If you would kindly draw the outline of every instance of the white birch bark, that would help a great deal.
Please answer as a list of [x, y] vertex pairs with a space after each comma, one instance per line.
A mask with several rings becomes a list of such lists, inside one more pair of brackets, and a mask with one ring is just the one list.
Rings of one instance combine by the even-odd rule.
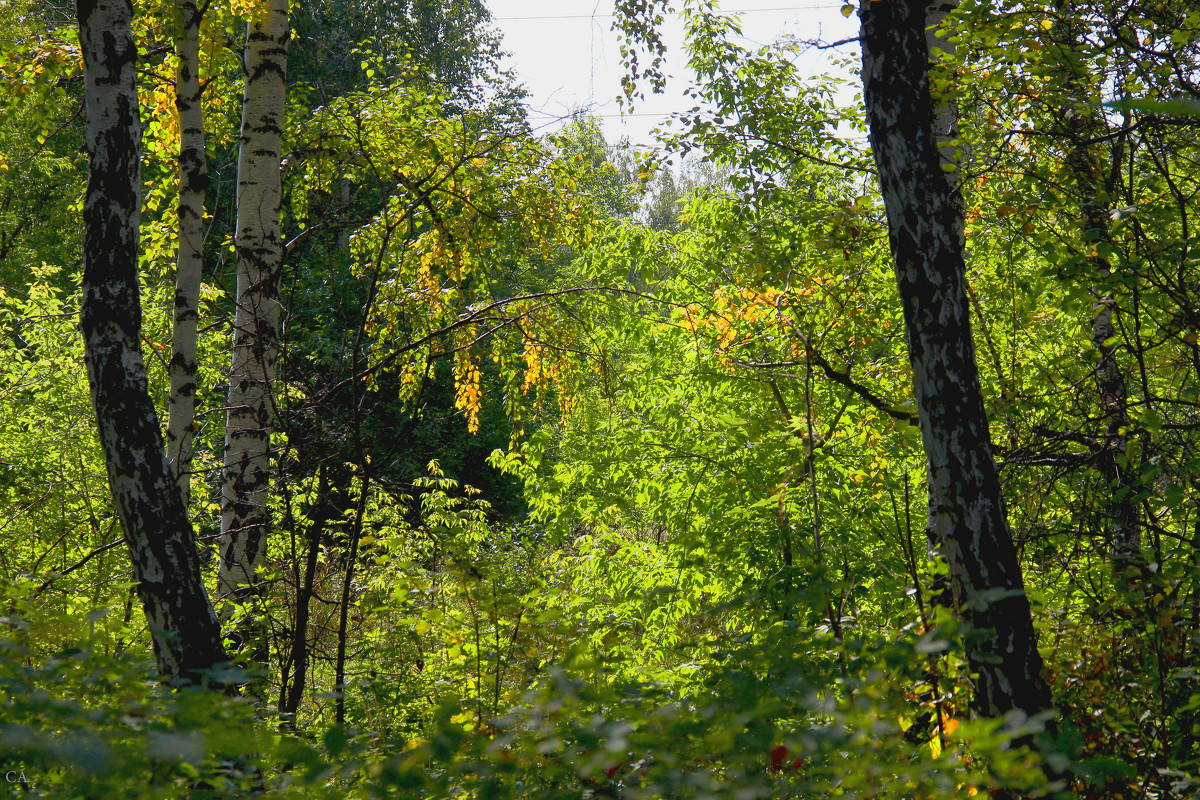
[[1041, 676], [1042, 664], [1020, 567], [1010, 533], [984, 407], [966, 293], [961, 207], [944, 167], [945, 154], [939, 146], [938, 115], [929, 84], [930, 47], [926, 36], [929, 8], [927, 0], [861, 0], [864, 96], [872, 146], [888, 221], [890, 243], [905, 322], [919, 420], [926, 457], [929, 498], [928, 537], [948, 564], [957, 613], [971, 630], [967, 652], [971, 673], [976, 676], [971, 708], [981, 717], [997, 717], [1020, 711], [1027, 715], [1052, 714], [1050, 691]]
[[148, 621], [160, 672], [168, 679], [199, 680], [205, 671], [226, 660], [217, 620], [203, 584], [193, 532], [165, 456], [158, 419], [152, 403], [141, 348], [141, 312], [137, 268], [139, 251], [141, 127], [136, 86], [136, 47], [132, 32], [131, 0], [79, 0], [76, 7], [84, 66], [89, 176], [84, 206], [84, 275], [80, 326], [84, 339], [87, 370], [109, 482], [131, 558], [139, 596]]
[[[235, 244], [237, 255], [237, 288], [221, 500], [221, 556], [218, 579], [218, 596], [239, 601], [253, 594], [270, 524], [268, 493], [270, 481], [270, 438], [275, 419], [273, 387], [278, 361], [280, 308], [278, 286], [283, 254], [281, 226], [281, 139], [285, 103], [287, 51], [289, 34], [288, 0], [261, 0], [256, 17], [249, 25], [245, 48], [245, 83], [239, 156]], [[232, 604], [222, 608], [223, 619], [232, 613]]]
[[195, 399], [197, 380], [197, 328], [202, 269], [203, 209], [208, 181], [204, 125], [199, 76], [199, 26], [202, 15], [194, 0], [176, 0], [176, 99], [179, 121], [178, 184], [178, 244], [172, 334], [172, 354], [169, 371], [170, 387], [166, 436], [167, 456], [186, 508], [190, 500], [192, 454], [195, 426]]
[[1048, 61], [1058, 71], [1057, 78], [1067, 97], [1047, 127], [1064, 139], [1065, 165], [1080, 204], [1081, 248], [1090, 253], [1087, 260], [1093, 298], [1091, 342], [1098, 357], [1093, 373], [1101, 414], [1105, 422], [1105, 444], [1096, 462], [1106, 480], [1109, 500], [1105, 511], [1113, 568], [1130, 589], [1137, 589], [1146, 576], [1146, 561], [1141, 549], [1141, 514], [1136, 502], [1139, 464], [1121, 464], [1130, 443], [1127, 381], [1114, 342], [1119, 312], [1117, 301], [1107, 287], [1112, 268], [1110, 262], [1099, 253], [1102, 245], [1111, 243], [1110, 217], [1101, 197], [1112, 194], [1111, 180], [1106, 177], [1105, 151], [1111, 127], [1095, 105], [1100, 94], [1094, 78], [1072, 54], [1085, 33], [1075, 10], [1065, 0], [1056, 6], [1065, 21], [1052, 29]]
[[[966, 154], [959, 132], [959, 110], [957, 103], [941, 98], [935, 98], [933, 134], [946, 174], [951, 193], [951, 200], [957, 207], [958, 237], [962, 248], [966, 247], [964, 208], [961, 187], [961, 171]], [[930, 0], [925, 12], [925, 37], [930, 59], [930, 72], [936, 71], [938, 64], [954, 56], [957, 48], [950, 36], [945, 21], [948, 15], [958, 7], [958, 0]]]
[[[964, 155], [962, 146], [957, 141], [959, 137], [958, 122], [958, 109], [955, 103], [938, 99], [934, 109], [934, 135], [944, 161], [956, 169], [947, 172], [952, 190], [957, 190], [960, 179], [956, 171]], [[944, 23], [948, 15], [959, 6], [957, 0], [931, 0], [926, 9], [926, 42], [931, 58], [931, 69], [943, 60], [953, 57], [957, 49]]]

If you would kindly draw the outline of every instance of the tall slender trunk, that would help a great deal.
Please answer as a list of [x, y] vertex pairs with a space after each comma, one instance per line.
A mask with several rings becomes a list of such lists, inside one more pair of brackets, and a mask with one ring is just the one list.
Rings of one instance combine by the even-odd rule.
[[926, 457], [929, 498], [928, 535], [948, 564], [957, 610], [971, 631], [967, 639], [970, 671], [977, 675], [971, 706], [979, 716], [996, 718], [1016, 709], [1033, 715], [1051, 709], [1050, 693], [1041, 676], [1042, 662], [1017, 556], [1008, 527], [980, 385], [966, 293], [961, 214], [934, 135], [936, 111], [929, 84], [929, 46], [926, 39], [927, 0], [861, 1], [864, 93], [874, 155], [887, 215], [892, 254], [904, 313], [920, 425]]
[[78, 0], [77, 11], [81, 47], [84, 59], [89, 177], [84, 207], [84, 270], [81, 321], [87, 369], [110, 486], [133, 563], [138, 593], [148, 621], [160, 672], [169, 679], [197, 680], [202, 672], [226, 660], [214, 611], [205, 591], [190, 523], [165, 456], [157, 415], [150, 398], [145, 367], [140, 347], [141, 313], [137, 268], [139, 251], [141, 122], [139, 118], [135, 65], [137, 51], [132, 32], [131, 0]]
[[359, 545], [363, 528], [363, 522], [370, 491], [370, 474], [364, 470], [360, 478], [360, 495], [356, 505], [354, 519], [348, 535], [346, 559], [340, 603], [335, 669], [335, 714], [337, 725], [345, 724], [345, 702], [346, 690], [345, 669], [349, 636], [349, 610], [352, 598], [354, 577]]
[[167, 432], [167, 457], [175, 476], [186, 508], [190, 499], [192, 450], [194, 437], [195, 401], [197, 378], [197, 327], [202, 268], [203, 210], [208, 180], [204, 126], [199, 75], [199, 26], [203, 12], [197, 8], [196, 0], [176, 0], [176, 101], [179, 121], [178, 184], [178, 243], [172, 336]]
[[[1107, 524], [1113, 570], [1132, 588], [1140, 582], [1146, 563], [1141, 551], [1141, 516], [1135, 500], [1139, 465], [1119, 463], [1130, 442], [1126, 377], [1117, 358], [1118, 350], [1112, 341], [1116, 334], [1118, 309], [1115, 299], [1107, 285], [1112, 271], [1110, 261], [1100, 253], [1101, 245], [1111, 244], [1110, 221], [1104, 198], [1112, 196], [1115, 180], [1106, 175], [1105, 166], [1097, 151], [1110, 132], [1108, 124], [1093, 103], [1099, 100], [1099, 90], [1073, 50], [1085, 36], [1076, 15], [1065, 0], [1059, 4], [1062, 22], [1051, 31], [1052, 42], [1046, 61], [1058, 71], [1059, 84], [1066, 94], [1066, 103], [1056, 109], [1048, 128], [1066, 141], [1064, 165], [1076, 192], [1080, 208], [1081, 245], [1086, 252], [1093, 297], [1091, 341], [1098, 357], [1092, 373], [1105, 426], [1105, 445], [1097, 463], [1107, 483]], [[1109, 147], [1121, 147], [1120, 139]]]
[[[1098, 255], [1090, 257], [1094, 295], [1091, 339], [1098, 356], [1093, 372], [1101, 412], [1105, 421], [1105, 447], [1099, 463], [1107, 485], [1107, 502], [1108, 534], [1114, 571], [1132, 588], [1139, 584], [1147, 564], [1141, 550], [1141, 519], [1136, 500], [1136, 485], [1140, 465], [1123, 461], [1130, 443], [1127, 384], [1124, 372], [1117, 359], [1118, 350], [1113, 342], [1117, 329], [1115, 318], [1118, 312], [1116, 300], [1106, 286], [1111, 273], [1111, 265], [1106, 258]], [[1083, 193], [1083, 218], [1084, 246], [1091, 248], [1110, 241], [1108, 212], [1097, 201], [1096, 186], [1089, 186], [1089, 170], [1081, 163], [1085, 157], [1081, 153], [1071, 170], [1079, 190]]]
[[287, 49], [289, 35], [288, 0], [263, 0], [258, 15], [249, 25], [245, 49], [245, 83], [239, 156], [235, 244], [237, 255], [237, 284], [221, 503], [221, 559], [218, 578], [218, 597], [234, 601], [222, 609], [223, 619], [232, 614], [234, 604], [256, 595], [257, 572], [264, 555], [269, 524], [270, 440], [275, 418], [273, 387], [278, 362], [280, 307], [278, 286], [283, 256], [281, 225], [281, 139], [285, 102]]
[[349, 478], [345, 471], [324, 465], [319, 468], [317, 495], [306, 532], [306, 551], [304, 573], [296, 589], [296, 612], [288, 658], [281, 675], [279, 711], [285, 714], [297, 714], [306, 686], [309, 657], [309, 627], [312, 599], [315, 593], [315, 579], [322, 544], [329, 522], [339, 513], [336, 500], [340, 493], [332, 484], [328, 473], [333, 469], [335, 482]]

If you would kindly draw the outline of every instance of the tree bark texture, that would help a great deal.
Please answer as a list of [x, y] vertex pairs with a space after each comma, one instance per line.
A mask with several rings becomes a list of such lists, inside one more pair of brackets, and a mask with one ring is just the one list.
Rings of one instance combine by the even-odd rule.
[[961, 214], [934, 132], [937, 111], [930, 91], [926, 0], [861, 0], [864, 94], [872, 145], [888, 220], [890, 244], [904, 313], [921, 432], [926, 453], [929, 500], [928, 535], [948, 565], [958, 613], [968, 627], [968, 659], [975, 682], [971, 708], [979, 716], [996, 717], [1017, 709], [1031, 715], [1051, 708], [1029, 604], [1007, 522], [980, 385], [966, 293]]
[[1115, 181], [1108, 177], [1099, 148], [1124, 146], [1119, 138], [1115, 144], [1102, 143], [1110, 133], [1109, 126], [1093, 103], [1099, 102], [1100, 91], [1074, 51], [1085, 34], [1073, 9], [1066, 3], [1060, 3], [1061, 22], [1052, 29], [1053, 40], [1046, 61], [1054, 65], [1067, 102], [1056, 109], [1048, 128], [1063, 139], [1066, 172], [1074, 186], [1080, 207], [1081, 246], [1087, 255], [1093, 299], [1091, 340], [1098, 356], [1093, 373], [1102, 418], [1105, 424], [1105, 445], [1097, 464], [1105, 477], [1108, 501], [1106, 512], [1113, 570], [1133, 589], [1139, 584], [1147, 563], [1141, 551], [1141, 516], [1135, 500], [1139, 464], [1118, 464], [1118, 457], [1124, 455], [1130, 442], [1127, 382], [1112, 341], [1117, 331], [1116, 316], [1119, 312], [1116, 300], [1106, 286], [1111, 273], [1111, 263], [1097, 252], [1100, 244], [1112, 244], [1106, 197], [1112, 197]]
[[[1130, 442], [1127, 385], [1125, 375], [1117, 359], [1117, 347], [1112, 343], [1117, 331], [1115, 317], [1118, 312], [1116, 300], [1105, 286], [1111, 274], [1111, 265], [1105, 257], [1089, 256], [1093, 281], [1092, 342], [1098, 356], [1093, 372], [1101, 413], [1105, 421], [1105, 447], [1098, 462], [1106, 482], [1108, 531], [1113, 567], [1117, 574], [1135, 589], [1147, 564], [1141, 550], [1141, 517], [1136, 501], [1139, 464], [1118, 462], [1125, 455]], [[1072, 143], [1069, 168], [1082, 198], [1083, 247], [1093, 250], [1099, 244], [1111, 241], [1107, 209], [1097, 200], [1098, 188], [1095, 183], [1096, 167], [1083, 144]]]
[[[221, 503], [221, 560], [219, 568], [219, 597], [239, 601], [254, 594], [258, 569], [264, 554], [269, 526], [270, 440], [275, 418], [273, 388], [279, 353], [280, 301], [278, 287], [284, 247], [281, 230], [281, 149], [289, 27], [287, 0], [263, 0], [258, 16], [250, 22], [245, 49], [245, 82], [238, 170], [236, 233], [237, 284]], [[225, 606], [223, 617], [232, 612], [232, 606]]]
[[[959, 141], [958, 108], [955, 102], [935, 102], [933, 118], [933, 135], [944, 162], [955, 167], [960, 165], [964, 156], [962, 145]], [[958, 7], [958, 0], [931, 0], [926, 7], [925, 31], [926, 43], [931, 56], [931, 63], [936, 63], [940, 57], [952, 58], [956, 51], [956, 45], [948, 35], [944, 23], [948, 15]], [[958, 197], [959, 174], [957, 169], [946, 173], [952, 192]]]
[[195, 428], [195, 399], [197, 380], [197, 325], [202, 272], [203, 215], [205, 194], [208, 184], [205, 137], [199, 74], [199, 27], [202, 15], [194, 0], [176, 0], [176, 104], [180, 134], [178, 158], [178, 244], [172, 334], [172, 355], [169, 367], [170, 388], [166, 437], [168, 458], [186, 507], [190, 499], [192, 454]]
[[[316, 590], [316, 574], [322, 545], [329, 523], [338, 514], [337, 497], [341, 491], [330, 484], [330, 466], [321, 466], [319, 470], [316, 500], [310, 516], [305, 538], [307, 546], [303, 577], [298, 580], [295, 590], [296, 604], [291, 640], [280, 677], [279, 709], [281, 713], [294, 715], [298, 710], [305, 691], [310, 657], [309, 631], [312, 600]], [[339, 487], [349, 480], [349, 475], [342, 470], [334, 470]]]
[[153, 640], [160, 671], [166, 678], [192, 680], [226, 658], [213, 608], [205, 591], [190, 523], [166, 459], [157, 415], [151, 401], [140, 342], [141, 314], [137, 269], [139, 246], [141, 132], [135, 74], [137, 51], [132, 32], [131, 0], [78, 0], [77, 13], [85, 74], [89, 176], [84, 207], [84, 271], [81, 322], [88, 375], [110, 486], [132, 560], [139, 595]]
[[345, 703], [346, 693], [345, 670], [349, 637], [349, 611], [359, 545], [362, 534], [364, 517], [370, 490], [370, 475], [364, 472], [360, 480], [360, 495], [356, 505], [354, 518], [350, 532], [340, 601], [337, 645], [335, 663], [335, 717], [337, 725], [345, 725]]

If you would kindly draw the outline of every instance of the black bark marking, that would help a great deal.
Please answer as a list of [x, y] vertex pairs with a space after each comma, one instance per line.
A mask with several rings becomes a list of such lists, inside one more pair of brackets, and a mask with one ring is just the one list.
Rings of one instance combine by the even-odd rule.
[[150, 626], [160, 672], [169, 679], [200, 680], [204, 672], [227, 660], [212, 607], [205, 592], [189, 521], [167, 465], [158, 422], [149, 394], [140, 341], [141, 314], [137, 272], [140, 195], [140, 122], [137, 109], [131, 3], [82, 0], [76, 5], [85, 70], [88, 125], [89, 176], [84, 206], [84, 282], [80, 324], [85, 342], [85, 360], [110, 485], [137, 580], [137, 591]]
[[1002, 498], [980, 386], [966, 294], [959, 208], [934, 138], [935, 112], [928, 79], [929, 50], [925, 34], [926, 3], [913, 0], [863, 1], [861, 5], [864, 91], [872, 144], [889, 225], [889, 237], [904, 314], [921, 430], [926, 452], [930, 499], [928, 536], [949, 564], [952, 589], [959, 615], [974, 633], [968, 640], [968, 658], [973, 672], [979, 674], [971, 704], [977, 715], [996, 718], [1016, 709], [1034, 715], [1051, 709], [1050, 691], [1041, 677], [1042, 661]]

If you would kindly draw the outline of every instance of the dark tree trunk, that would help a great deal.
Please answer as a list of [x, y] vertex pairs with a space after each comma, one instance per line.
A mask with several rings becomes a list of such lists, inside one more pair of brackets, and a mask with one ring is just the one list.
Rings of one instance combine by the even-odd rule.
[[370, 475], [364, 472], [360, 480], [360, 496], [356, 506], [354, 519], [348, 537], [346, 561], [341, 596], [335, 668], [335, 713], [337, 725], [345, 724], [345, 698], [346, 692], [345, 669], [349, 636], [349, 609], [352, 598], [352, 590], [359, 545], [363, 528], [363, 522], [370, 491]]
[[[311, 615], [311, 604], [315, 591], [316, 573], [322, 544], [329, 522], [338, 512], [335, 497], [340, 492], [331, 485], [328, 466], [322, 466], [319, 473], [316, 503], [310, 518], [305, 537], [307, 546], [303, 576], [296, 589], [296, 611], [288, 658], [281, 676], [280, 713], [297, 714], [306, 687], [309, 656], [309, 626]], [[345, 476], [339, 471], [335, 471], [335, 481]]]
[[214, 611], [204, 588], [190, 523], [164, 452], [158, 419], [151, 401], [140, 343], [141, 315], [138, 276], [140, 193], [140, 124], [135, 74], [136, 47], [132, 33], [132, 6], [129, 0], [78, 0], [77, 11], [85, 73], [89, 178], [84, 207], [84, 270], [81, 327], [85, 343], [85, 358], [110, 487], [132, 558], [138, 593], [148, 620], [161, 674], [170, 679], [197, 680], [202, 672], [226, 660]]
[[977, 715], [996, 718], [1016, 709], [1032, 715], [1051, 709], [1051, 696], [1041, 674], [1042, 665], [1021, 572], [1007, 523], [979, 380], [966, 291], [960, 211], [934, 137], [936, 109], [929, 90], [929, 49], [925, 35], [927, 4], [924, 0], [861, 0], [864, 93], [874, 155], [887, 214], [891, 247], [905, 319], [920, 426], [927, 458], [930, 539], [948, 563], [955, 603], [968, 628], [968, 661], [977, 678], [971, 706]]

